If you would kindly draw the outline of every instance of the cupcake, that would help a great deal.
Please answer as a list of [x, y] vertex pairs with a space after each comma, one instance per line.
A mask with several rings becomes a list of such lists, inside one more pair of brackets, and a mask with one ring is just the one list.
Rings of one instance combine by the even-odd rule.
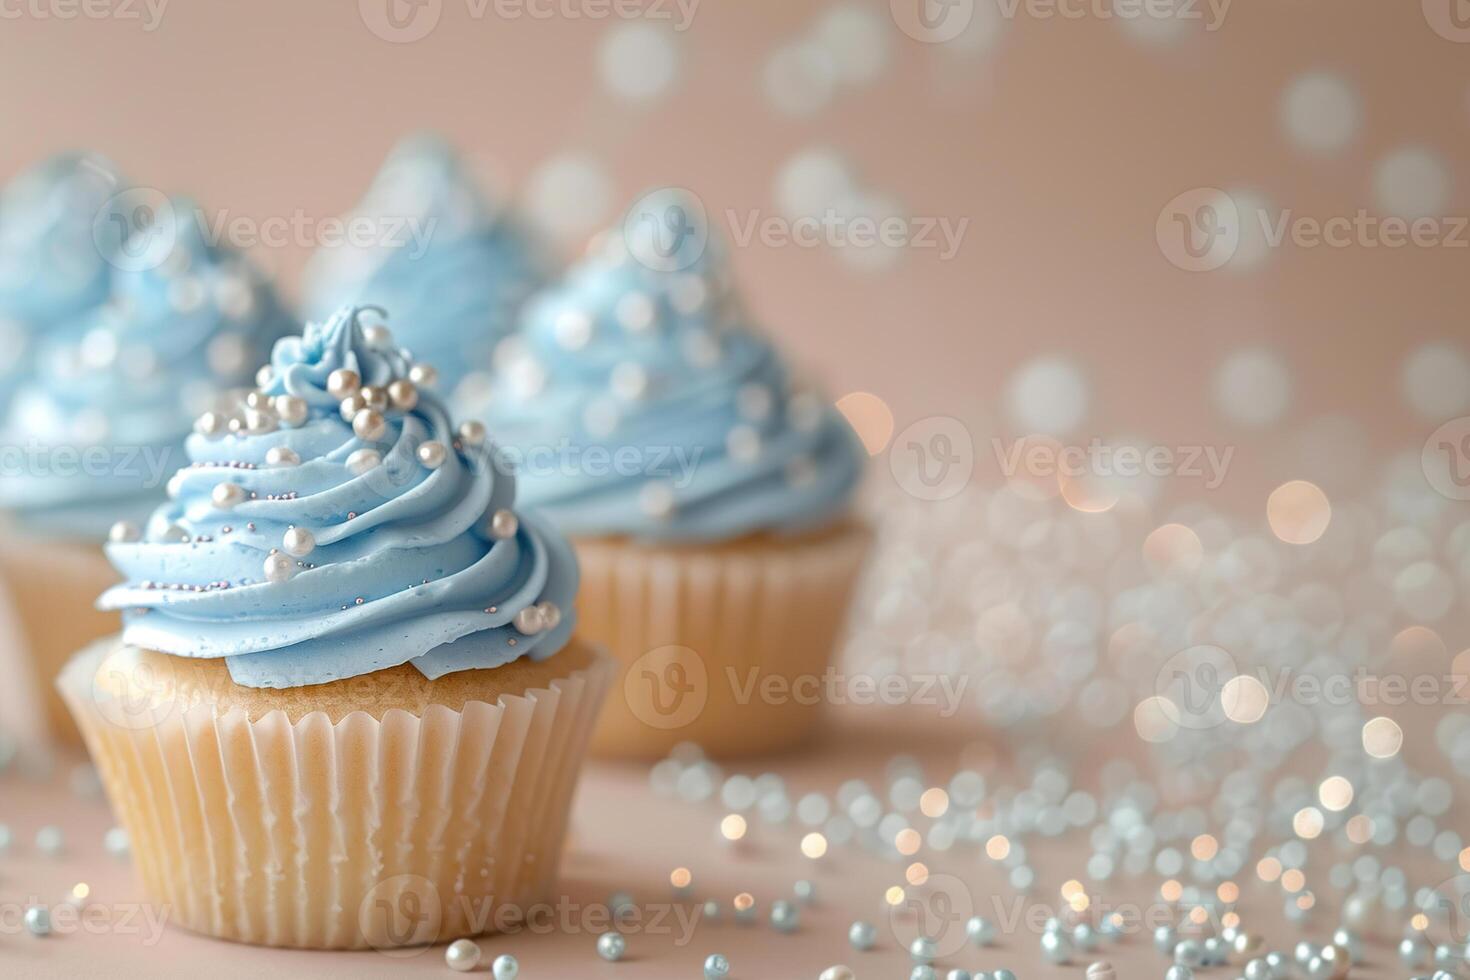
[[594, 737], [594, 752], [651, 758], [688, 739], [717, 754], [751, 753], [789, 746], [808, 734], [819, 715], [820, 686], [871, 534], [851, 513], [865, 454], [842, 416], [793, 374], [735, 299], [696, 202], [670, 191], [646, 197], [618, 233], [604, 234], [558, 287], [530, 301], [522, 333], [502, 343], [492, 393], [480, 407], [519, 474], [523, 500], [571, 535], [582, 565], [581, 635], [610, 648], [623, 668], [621, 697], [613, 698]]
[[607, 659], [571, 637], [578, 568], [568, 543], [534, 515], [514, 510], [515, 478], [497, 471], [479, 423], [453, 428], [443, 404], [413, 380], [421, 375], [381, 325], [361, 323], [363, 309], [349, 308], [277, 344], [269, 372], [227, 418], [206, 417], [188, 444], [189, 461], [140, 539], [110, 543], [108, 553], [126, 581], [103, 594], [100, 606], [123, 612], [123, 632], [79, 653], [59, 680], [134, 851], [148, 894], [190, 930], [239, 942], [306, 948], [386, 948], [490, 931], [549, 895], [557, 872], [575, 780], [612, 668]]
[[56, 156], [19, 175], [0, 192], [0, 342], [8, 353], [0, 367], [0, 408], [8, 400], [17, 382], [25, 377], [34, 357], [35, 341], [54, 325], [101, 304], [107, 297], [110, 269], [103, 252], [119, 243], [118, 226], [103, 219], [109, 202], [118, 191], [120, 181], [110, 161], [93, 154], [72, 153]]
[[[117, 630], [117, 617], [93, 609], [92, 597], [116, 579], [100, 548], [114, 520], [141, 522], [164, 497], [167, 477], [182, 463], [184, 437], [217, 386], [244, 386], [271, 343], [289, 329], [290, 322], [264, 282], [244, 261], [206, 243], [193, 204], [177, 200], [161, 210], [145, 236], [118, 243], [105, 261], [107, 281], [101, 301], [56, 319], [31, 338], [31, 369], [14, 387], [0, 420], [0, 445], [4, 452], [0, 504], [6, 519], [0, 542], [0, 599], [19, 638], [3, 655], [35, 683], [18, 685], [13, 709], [34, 715], [41, 698], [53, 732], [74, 737], [75, 730], [51, 683], [67, 657], [85, 643]], [[32, 717], [16, 726], [31, 734], [38, 719]], [[85, 248], [100, 254], [89, 233]]]
[[316, 253], [307, 270], [308, 313], [322, 319], [345, 303], [373, 303], [392, 312], [394, 333], [419, 361], [439, 370], [439, 386], [456, 409], [462, 396], [482, 389], [494, 345], [512, 329], [523, 300], [545, 281], [545, 262], [519, 221], [489, 202], [464, 164], [443, 139], [422, 134], [405, 140], [394, 149], [348, 222], [373, 229], [371, 243], [351, 242]]

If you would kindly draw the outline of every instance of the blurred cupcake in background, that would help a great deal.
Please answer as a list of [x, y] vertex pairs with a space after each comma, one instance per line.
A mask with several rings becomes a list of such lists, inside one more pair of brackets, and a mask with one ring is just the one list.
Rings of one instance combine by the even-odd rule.
[[60, 682], [132, 848], [150, 899], [172, 910], [171, 922], [219, 938], [277, 946], [347, 948], [417, 945], [491, 931], [552, 897], [576, 779], [589, 734], [613, 671], [610, 661], [573, 637], [577, 566], [568, 542], [541, 519], [517, 510], [515, 479], [496, 470], [482, 425], [454, 426], [441, 400], [415, 384], [414, 364], [379, 324], [362, 324], [359, 308], [350, 308], [277, 344], [261, 388], [229, 408], [188, 440], [189, 462], [141, 540], [111, 543], [108, 553], [125, 577], [99, 604], [123, 612], [123, 634], [94, 644], [68, 664]]
[[317, 251], [306, 270], [307, 312], [313, 319], [323, 319], [346, 303], [369, 303], [390, 311], [395, 335], [420, 363], [438, 370], [438, 388], [455, 408], [481, 395], [495, 344], [514, 328], [518, 311], [526, 298], [544, 283], [548, 264], [526, 229], [485, 195], [464, 161], [444, 139], [428, 134], [407, 138], [392, 151], [362, 201], [348, 217], [349, 242]]
[[[111, 249], [103, 261], [108, 278], [104, 300], [55, 321], [31, 338], [32, 355], [26, 376], [18, 379], [0, 422], [0, 506], [6, 521], [0, 540], [0, 583], [18, 648], [42, 688], [53, 730], [67, 736], [76, 733], [50, 683], [66, 658], [80, 646], [117, 628], [116, 615], [95, 611], [91, 597], [115, 579], [100, 547], [110, 532], [116, 540], [133, 537], [165, 494], [166, 479], [183, 463], [183, 443], [197, 414], [210, 408], [218, 388], [249, 385], [252, 370], [275, 339], [293, 328], [267, 283], [243, 259], [207, 243], [195, 205], [185, 200], [168, 201], [152, 190], [137, 189], [111, 199], [129, 224], [98, 223], [131, 232], [102, 242]], [[100, 254], [89, 233], [87, 248]]]
[[103, 303], [107, 297], [111, 268], [104, 255], [121, 242], [121, 226], [107, 215], [109, 204], [119, 192], [122, 184], [111, 162], [95, 154], [73, 153], [56, 156], [19, 175], [0, 191], [0, 343], [7, 353], [0, 361], [0, 406], [7, 402], [16, 385], [27, 376], [38, 339], [54, 325]]
[[[583, 637], [608, 645], [624, 668], [621, 696], [613, 698], [593, 741], [598, 753], [655, 757], [684, 739], [724, 756], [793, 745], [813, 728], [820, 707], [807, 689], [828, 664], [871, 534], [850, 512], [866, 456], [843, 417], [820, 395], [798, 381], [734, 296], [697, 200], [670, 190], [642, 198], [620, 229], [604, 234], [558, 286], [530, 301], [523, 332], [501, 343], [491, 394], [479, 407], [518, 473], [523, 498], [572, 536], [584, 569], [580, 609]], [[788, 692], [782, 697], [762, 696], [772, 678]]]

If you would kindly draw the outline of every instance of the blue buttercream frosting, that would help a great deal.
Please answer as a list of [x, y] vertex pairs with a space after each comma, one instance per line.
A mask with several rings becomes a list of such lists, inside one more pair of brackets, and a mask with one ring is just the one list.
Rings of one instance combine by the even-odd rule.
[[106, 219], [108, 206], [120, 189], [121, 181], [111, 163], [95, 154], [70, 153], [51, 158], [15, 178], [0, 193], [0, 342], [8, 353], [0, 364], [0, 406], [8, 399], [16, 383], [25, 376], [34, 358], [35, 340], [54, 325], [103, 302], [108, 294], [110, 269], [105, 255], [120, 242], [120, 226]]
[[16, 388], [0, 424], [0, 507], [18, 513], [27, 528], [47, 534], [101, 540], [111, 522], [121, 516], [143, 517], [163, 499], [166, 477], [183, 463], [183, 442], [196, 415], [209, 408], [219, 389], [245, 386], [273, 342], [293, 326], [265, 279], [242, 258], [208, 243], [191, 201], [163, 201], [144, 232], [118, 244], [107, 260], [108, 280], [104, 300], [58, 321], [34, 338], [31, 370]]
[[349, 242], [316, 252], [307, 271], [308, 315], [323, 319], [343, 304], [370, 303], [391, 311], [393, 331], [416, 358], [436, 366], [441, 375], [441, 389], [457, 407], [456, 390], [471, 372], [487, 372], [493, 346], [514, 327], [519, 306], [545, 281], [545, 261], [523, 226], [488, 202], [463, 162], [443, 140], [426, 134], [405, 140], [393, 151], [356, 210], [348, 216]]
[[496, 351], [497, 372], [488, 398], [471, 410], [491, 424], [520, 476], [523, 499], [573, 535], [624, 535], [642, 539], [707, 542], [764, 532], [787, 534], [822, 528], [846, 515], [862, 471], [863, 452], [845, 419], [819, 395], [797, 382], [767, 337], [756, 329], [734, 295], [698, 203], [676, 191], [661, 191], [643, 198], [621, 228], [601, 236], [560, 285], [529, 302], [523, 331]]
[[124, 611], [124, 642], [185, 657], [226, 658], [234, 681], [245, 686], [280, 688], [324, 683], [409, 663], [431, 678], [466, 669], [495, 667], [524, 656], [542, 660], [564, 647], [572, 629], [578, 566], [566, 540], [533, 515], [513, 510], [517, 481], [494, 466], [493, 452], [477, 422], [454, 429], [442, 401], [411, 379], [429, 383], [387, 331], [362, 321], [368, 311], [354, 306], [277, 343], [265, 384], [228, 412], [205, 415], [186, 445], [190, 462], [171, 482], [169, 499], [142, 529], [119, 527], [107, 553], [127, 581], [103, 594], [100, 606]]

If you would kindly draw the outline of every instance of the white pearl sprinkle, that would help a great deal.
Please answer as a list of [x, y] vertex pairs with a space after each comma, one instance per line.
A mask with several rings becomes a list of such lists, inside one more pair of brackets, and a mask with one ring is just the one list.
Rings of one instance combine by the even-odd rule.
[[513, 624], [518, 631], [525, 635], [533, 635], [541, 631], [543, 627], [543, 621], [540, 609], [535, 606], [528, 606], [516, 613], [513, 620]]
[[660, 483], [650, 483], [643, 487], [639, 495], [639, 501], [642, 511], [648, 516], [661, 519], [671, 516], [675, 507], [675, 501], [672, 489], [667, 485]]
[[359, 392], [354, 392], [343, 398], [339, 405], [339, 415], [345, 421], [350, 423], [358, 413], [367, 407], [366, 401]]
[[409, 411], [417, 406], [419, 399], [418, 387], [409, 379], [399, 379], [390, 383], [387, 389], [388, 396], [393, 407], [401, 411]]
[[258, 369], [255, 378], [257, 387], [264, 388], [268, 387], [274, 379], [274, 374], [272, 366], [268, 364]]
[[218, 411], [208, 411], [199, 417], [195, 424], [195, 431], [207, 438], [214, 439], [222, 437], [228, 431], [228, 418]]
[[551, 630], [556, 628], [561, 620], [560, 608], [550, 601], [544, 601], [537, 606], [540, 618], [542, 630]]
[[650, 297], [640, 292], [633, 292], [625, 295], [617, 302], [614, 314], [620, 325], [627, 331], [638, 333], [649, 329], [655, 321], [656, 309]]
[[558, 344], [564, 349], [574, 351], [584, 349], [590, 341], [593, 331], [593, 322], [586, 312], [579, 310], [566, 310], [557, 315], [553, 328], [553, 333]]
[[214, 486], [211, 493], [211, 501], [216, 508], [222, 510], [234, 508], [246, 500], [246, 492], [240, 485], [227, 482], [222, 482]]
[[615, 395], [626, 400], [634, 400], [644, 397], [648, 391], [649, 381], [647, 373], [641, 365], [629, 361], [615, 365], [610, 376], [610, 388]]
[[301, 461], [299, 456], [291, 447], [277, 446], [268, 450], [265, 457], [266, 465], [277, 467], [292, 466], [299, 465]]
[[314, 536], [307, 528], [293, 527], [287, 530], [283, 537], [283, 550], [295, 557], [304, 557], [312, 552], [316, 545]]
[[755, 461], [760, 456], [761, 442], [759, 433], [750, 425], [737, 425], [728, 432], [726, 440], [726, 446], [729, 456], [738, 462], [747, 463]]
[[484, 443], [487, 433], [484, 424], [476, 420], [467, 420], [458, 427], [458, 436], [465, 446], [478, 447]]
[[514, 956], [507, 954], [502, 954], [495, 959], [492, 964], [492, 974], [495, 980], [516, 980], [519, 973], [519, 962]]
[[376, 441], [382, 437], [386, 430], [386, 423], [381, 413], [370, 408], [360, 409], [353, 417], [352, 426], [354, 433], [357, 437], [366, 441]]
[[288, 556], [277, 551], [266, 558], [263, 565], [264, 575], [269, 582], [276, 583], [281, 583], [290, 579], [295, 565]]
[[278, 419], [273, 412], [263, 408], [248, 408], [245, 413], [244, 427], [249, 434], [263, 434], [276, 430], [278, 423]]
[[447, 457], [447, 450], [443, 443], [436, 441], [426, 441], [417, 448], [416, 455], [420, 463], [425, 467], [432, 470], [439, 468], [445, 461]]
[[361, 383], [360, 377], [355, 371], [343, 368], [335, 370], [328, 376], [327, 387], [328, 393], [339, 400], [347, 397], [357, 391]]
[[185, 472], [181, 470], [170, 477], [166, 485], [166, 492], [170, 498], [177, 498], [182, 491], [185, 476]]
[[445, 955], [446, 965], [455, 972], [470, 972], [478, 966], [482, 955], [481, 949], [477, 943], [468, 939], [460, 939], [451, 943], [446, 950]]
[[519, 522], [517, 517], [511, 510], [502, 508], [495, 511], [491, 518], [490, 527], [491, 534], [494, 538], [504, 540], [515, 536], [518, 532]]
[[308, 418], [308, 406], [305, 400], [297, 396], [287, 395], [278, 395], [272, 401], [273, 409], [285, 425], [295, 427], [302, 425]]
[[409, 379], [416, 385], [420, 387], [431, 387], [435, 385], [438, 379], [438, 373], [436, 369], [427, 363], [419, 363], [412, 366], [409, 371]]
[[364, 327], [362, 332], [364, 340], [369, 346], [380, 349], [390, 349], [394, 345], [393, 336], [389, 328], [380, 324], [372, 324]]
[[384, 388], [376, 386], [364, 386], [359, 392], [367, 408], [381, 412], [387, 409], [389, 402], [389, 395]]
[[382, 455], [377, 449], [363, 448], [354, 451], [347, 457], [346, 465], [351, 472], [356, 475], [361, 475], [382, 464]]
[[738, 413], [745, 419], [752, 422], [761, 422], [769, 417], [774, 405], [774, 397], [769, 387], [760, 383], [753, 382], [742, 385], [738, 390], [736, 400]]
[[118, 521], [112, 525], [109, 531], [109, 540], [114, 543], [130, 543], [140, 541], [143, 533], [136, 523], [129, 521]]
[[185, 543], [189, 541], [189, 534], [183, 527], [177, 524], [169, 524], [163, 530], [160, 535], [161, 541], [169, 544]]

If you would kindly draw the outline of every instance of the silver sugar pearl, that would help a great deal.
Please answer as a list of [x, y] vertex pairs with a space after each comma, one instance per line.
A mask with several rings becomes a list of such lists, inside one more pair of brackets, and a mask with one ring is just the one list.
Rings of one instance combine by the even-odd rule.
[[856, 921], [849, 927], [848, 939], [851, 946], [858, 951], [866, 951], [871, 949], [875, 944], [877, 932], [876, 927], [869, 923], [861, 921]]
[[452, 970], [456, 972], [470, 972], [478, 966], [482, 955], [482, 950], [477, 943], [469, 939], [459, 939], [449, 944], [445, 952], [445, 963]]
[[596, 942], [596, 951], [601, 958], [610, 962], [616, 962], [622, 958], [626, 950], [626, 938], [618, 932], [608, 932], [600, 935]]
[[51, 914], [47, 908], [39, 906], [30, 906], [24, 913], [24, 926], [30, 934], [37, 937], [44, 937], [49, 935], [52, 930]]

